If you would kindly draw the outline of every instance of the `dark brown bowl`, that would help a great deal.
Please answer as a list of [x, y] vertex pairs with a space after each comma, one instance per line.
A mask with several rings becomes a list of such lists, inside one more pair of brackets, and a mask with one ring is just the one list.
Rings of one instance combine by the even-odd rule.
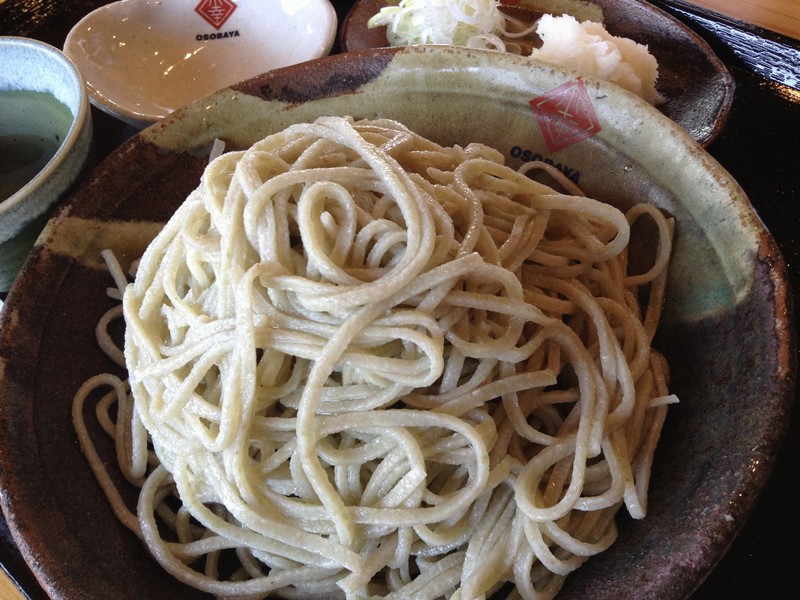
[[[222, 138], [229, 148], [241, 148], [288, 125], [328, 114], [394, 118], [441, 143], [484, 142], [499, 148], [515, 166], [527, 151], [570, 171], [591, 195], [623, 205], [646, 198], [676, 216], [677, 238], [658, 346], [671, 361], [673, 388], [682, 401], [670, 410], [653, 469], [648, 517], [638, 522], [621, 517], [619, 541], [570, 576], [559, 598], [609, 600], [687, 597], [713, 568], [746, 520], [773, 467], [779, 445], [787, 427], [796, 374], [794, 324], [785, 265], [779, 251], [739, 186], [685, 131], [657, 111], [613, 86], [574, 79], [576, 75], [509, 55], [445, 47], [413, 47], [347, 53], [260, 76], [213, 95], [176, 113], [132, 138], [100, 166], [58, 210], [11, 290], [0, 318], [0, 498], [13, 537], [46, 591], [55, 599], [200, 598], [160, 569], [136, 537], [117, 521], [79, 449], [70, 416], [73, 395], [87, 377], [114, 368], [97, 347], [93, 327], [113, 301], [104, 297], [111, 280], [100, 266], [99, 250], [111, 247], [125, 264], [135, 258], [197, 183], [213, 139]], [[529, 101], [562, 86], [583, 86], [598, 126], [566, 147], [552, 152]], [[110, 446], [100, 448], [109, 465], [115, 464]], [[134, 490], [126, 489], [128, 501], [136, 499]]]
[[[692, 137], [705, 146], [709, 145], [723, 129], [728, 119], [736, 84], [732, 76], [707, 43], [690, 29], [667, 13], [642, 0], [591, 0], [603, 12], [606, 29], [614, 35], [629, 38], [646, 45], [659, 62], [658, 92], [667, 100], [658, 107], [667, 116], [686, 129]], [[347, 15], [340, 30], [340, 47], [346, 51], [387, 46], [386, 27], [367, 28], [367, 20], [388, 3], [384, 0], [358, 0]], [[526, 8], [523, 3], [504, 9], [519, 17], [528, 13], [531, 23], [542, 14]]]

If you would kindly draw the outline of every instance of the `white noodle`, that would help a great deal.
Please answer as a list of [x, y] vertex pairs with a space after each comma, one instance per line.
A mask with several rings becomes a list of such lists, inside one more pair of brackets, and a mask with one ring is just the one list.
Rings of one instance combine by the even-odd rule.
[[[209, 165], [199, 185], [147, 249], [129, 286], [113, 257], [106, 256], [118, 288], [124, 289], [125, 359], [135, 409], [126, 411], [129, 390], [118, 378], [98, 377], [81, 388], [72, 411], [81, 445], [121, 521], [143, 538], [162, 567], [189, 585], [226, 598], [301, 597], [470, 599], [491, 596], [506, 580], [516, 583], [513, 598], [552, 599], [569, 573], [615, 540], [614, 515], [623, 503], [634, 518], [644, 517], [652, 456], [671, 396], [666, 387], [666, 363], [650, 346], [661, 308], [673, 226], [658, 210], [643, 206], [624, 214], [564, 183], [565, 195], [503, 165], [499, 153], [482, 145], [444, 148], [389, 120], [364, 121], [327, 117], [270, 136], [246, 151], [223, 154]], [[130, 481], [142, 486], [136, 517], [125, 507], [92, 442], [82, 415], [85, 400], [96, 386], [113, 386], [99, 417], [106, 432], [116, 438], [119, 461]], [[655, 264], [643, 274], [627, 275], [629, 224], [645, 214], [659, 226]], [[119, 352], [105, 332], [112, 312], [97, 331], [111, 357]], [[115, 426], [107, 415], [117, 397], [121, 416]], [[646, 308], [636, 302], [639, 287], [650, 286]]]

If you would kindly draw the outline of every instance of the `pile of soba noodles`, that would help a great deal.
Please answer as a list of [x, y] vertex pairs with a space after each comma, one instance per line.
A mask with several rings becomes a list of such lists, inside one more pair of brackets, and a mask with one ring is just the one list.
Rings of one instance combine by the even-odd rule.
[[[651, 345], [661, 306], [671, 242], [672, 221], [644, 202], [625, 213], [583, 195], [567, 180], [547, 187], [525, 171], [550, 168], [533, 163], [518, 171], [505, 166], [499, 152], [480, 144], [444, 148], [393, 121], [326, 117], [273, 134], [244, 151], [226, 153], [209, 164], [199, 185], [147, 249], [129, 286], [118, 273], [126, 328], [124, 354], [130, 384], [105, 374], [87, 383], [76, 398], [75, 421], [84, 450], [121, 520], [142, 538], [157, 561], [180, 581], [223, 598], [379, 598], [475, 600], [503, 590], [504, 598], [553, 598], [568, 574], [616, 539], [615, 515], [623, 504], [634, 518], [644, 517], [652, 458], [669, 402], [666, 363]], [[115, 437], [121, 470], [141, 488], [135, 514], [127, 510], [100, 460], [82, 418], [85, 397], [99, 385], [112, 387], [99, 409], [104, 426]], [[657, 252], [647, 271], [629, 267], [628, 246], [632, 223], [649, 219]]]

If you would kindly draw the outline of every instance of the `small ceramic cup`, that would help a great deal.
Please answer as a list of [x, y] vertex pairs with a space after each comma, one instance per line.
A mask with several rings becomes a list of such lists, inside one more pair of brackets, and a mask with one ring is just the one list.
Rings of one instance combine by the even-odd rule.
[[40, 41], [18, 37], [0, 37], [0, 162], [0, 292], [7, 292], [44, 225], [54, 204], [63, 196], [81, 174], [90, 153], [92, 134], [90, 106], [84, 82], [76, 67], [61, 51]]

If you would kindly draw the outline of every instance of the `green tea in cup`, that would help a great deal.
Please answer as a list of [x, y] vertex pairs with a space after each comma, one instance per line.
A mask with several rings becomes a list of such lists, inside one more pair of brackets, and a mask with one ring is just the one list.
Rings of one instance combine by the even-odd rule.
[[21, 90], [0, 90], [0, 202], [10, 197], [36, 176], [55, 154], [63, 142], [73, 120], [73, 116], [69, 108], [48, 92]]

